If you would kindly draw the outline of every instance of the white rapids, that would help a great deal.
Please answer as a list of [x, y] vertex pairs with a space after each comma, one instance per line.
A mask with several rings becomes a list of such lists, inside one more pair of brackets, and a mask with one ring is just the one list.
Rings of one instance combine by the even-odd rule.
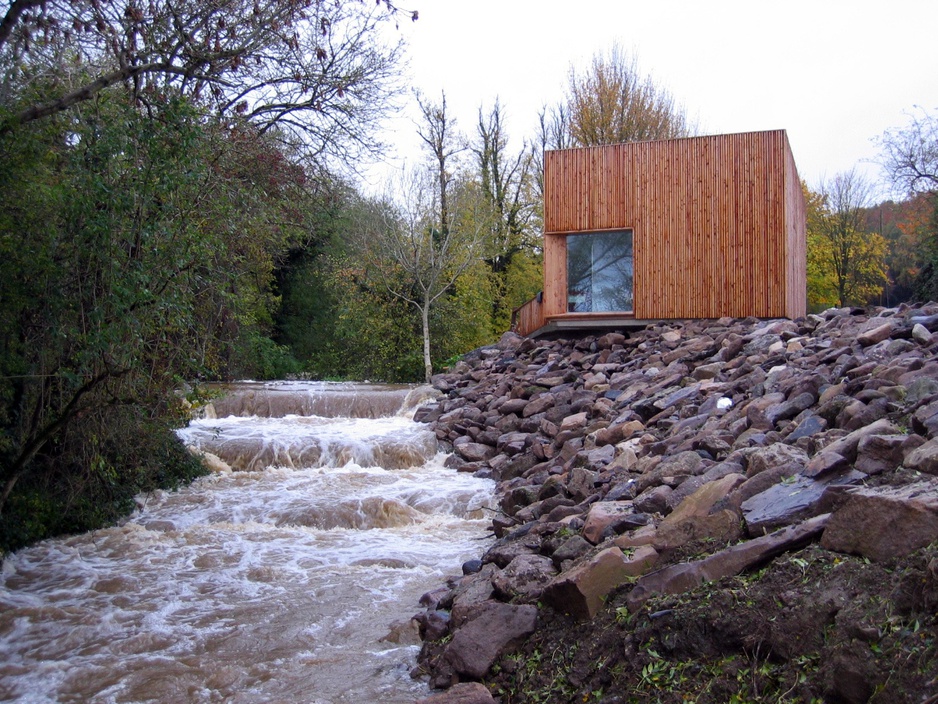
[[[409, 617], [419, 610], [418, 598], [481, 551], [494, 484], [445, 468], [431, 432], [408, 417], [408, 403], [400, 402], [404, 415], [358, 418], [287, 414], [278, 419], [235, 416], [199, 420], [179, 433], [187, 443], [211, 452], [239, 471], [215, 473], [180, 491], [138, 497], [142, 508], [120, 526], [68, 538], [45, 541], [6, 558], [0, 578], [0, 702], [209, 702], [404, 703], [429, 694], [426, 686], [408, 677], [419, 648]], [[309, 396], [335, 386], [292, 384], [293, 390]], [[363, 396], [384, 393], [372, 386], [360, 389]], [[324, 410], [307, 401], [306, 414]], [[343, 393], [355, 398], [356, 389], [343, 385]]]

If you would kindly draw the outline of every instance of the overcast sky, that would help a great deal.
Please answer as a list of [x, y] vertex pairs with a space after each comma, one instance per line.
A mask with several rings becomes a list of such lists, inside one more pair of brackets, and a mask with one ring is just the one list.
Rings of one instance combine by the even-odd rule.
[[[811, 185], [855, 166], [878, 179], [876, 138], [886, 129], [903, 125], [916, 106], [938, 111], [938, 0], [790, 0], [780, 1], [662, 0], [409, 0], [397, 4], [420, 11], [418, 22], [400, 22], [410, 61], [409, 84], [437, 100], [442, 89], [461, 130], [473, 132], [480, 104], [488, 108], [498, 96], [507, 115], [509, 132], [517, 140], [535, 135], [538, 110], [562, 97], [570, 65], [585, 66], [596, 51], [608, 51], [615, 42], [638, 57], [640, 70], [672, 93], [705, 135], [786, 128], [800, 174]], [[413, 162], [417, 145], [412, 118], [395, 120], [385, 137], [397, 145], [398, 158]]]

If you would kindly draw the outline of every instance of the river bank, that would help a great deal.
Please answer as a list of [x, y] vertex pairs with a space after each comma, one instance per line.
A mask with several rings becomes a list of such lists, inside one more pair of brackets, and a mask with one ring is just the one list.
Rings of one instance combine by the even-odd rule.
[[453, 452], [451, 467], [496, 480], [501, 512], [491, 522], [497, 542], [459, 577], [424, 597], [422, 671], [438, 689], [480, 680], [488, 689], [461, 700], [458, 686], [440, 700], [524, 702], [768, 701], [921, 702], [938, 696], [935, 611], [938, 604], [938, 340], [938, 304], [894, 309], [839, 309], [797, 320], [670, 321], [627, 335], [616, 333], [549, 342], [506, 335], [497, 346], [477, 350], [432, 383], [447, 397], [417, 414]]

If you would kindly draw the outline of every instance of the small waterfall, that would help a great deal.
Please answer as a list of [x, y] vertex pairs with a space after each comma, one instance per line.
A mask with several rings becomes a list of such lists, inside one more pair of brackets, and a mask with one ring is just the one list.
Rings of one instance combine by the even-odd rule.
[[480, 552], [493, 483], [446, 469], [432, 433], [409, 418], [427, 388], [287, 382], [276, 384], [238, 384], [208, 414], [179, 433], [186, 443], [211, 455], [218, 471], [177, 492], [139, 496], [140, 510], [118, 527], [46, 542], [9, 556], [0, 575], [0, 701], [49, 702], [297, 702], [339, 704], [355, 702], [411, 702], [428, 691], [407, 676], [419, 647], [409, 617], [418, 610], [418, 597]]

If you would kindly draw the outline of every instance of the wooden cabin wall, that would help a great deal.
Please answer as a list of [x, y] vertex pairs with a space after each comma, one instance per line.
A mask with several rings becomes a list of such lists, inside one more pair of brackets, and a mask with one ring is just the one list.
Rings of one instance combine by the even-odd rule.
[[806, 204], [800, 178], [799, 178], [791, 150], [786, 148], [786, 180], [785, 184], [786, 196], [786, 233], [788, 244], [788, 284], [787, 288], [788, 298], [786, 302], [789, 319], [805, 315], [807, 311], [806, 282]]
[[785, 131], [774, 131], [625, 144], [545, 152], [545, 315], [566, 313], [564, 262], [557, 245], [567, 234], [629, 228], [634, 232], [635, 318], [709, 318], [725, 316], [794, 317], [804, 314], [804, 203]]

